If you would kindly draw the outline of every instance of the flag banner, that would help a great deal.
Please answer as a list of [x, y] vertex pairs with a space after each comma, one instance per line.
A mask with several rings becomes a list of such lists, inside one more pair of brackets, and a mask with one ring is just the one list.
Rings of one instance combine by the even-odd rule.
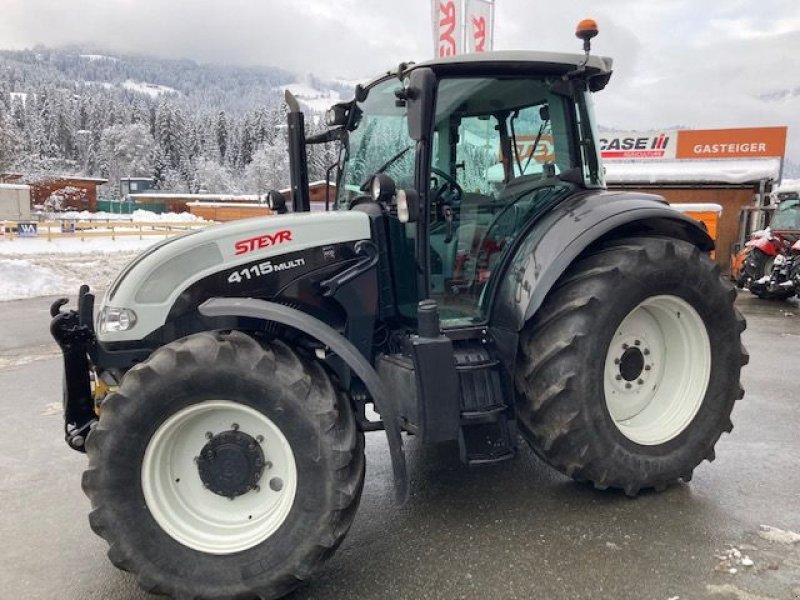
[[463, 13], [461, 0], [432, 0], [432, 14], [434, 37], [435, 56], [440, 58], [463, 53]]
[[467, 52], [480, 52], [491, 51], [493, 48], [493, 16], [494, 4], [486, 0], [466, 0], [466, 15], [465, 19], [466, 31], [466, 42]]

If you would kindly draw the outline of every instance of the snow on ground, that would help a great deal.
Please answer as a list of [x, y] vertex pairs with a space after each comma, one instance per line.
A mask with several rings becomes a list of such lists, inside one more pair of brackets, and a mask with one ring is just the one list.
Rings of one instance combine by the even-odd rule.
[[58, 238], [49, 242], [45, 239], [17, 239], [13, 241], [0, 240], [0, 301], [50, 295], [65, 294], [74, 295], [81, 284], [88, 283], [93, 290], [103, 291], [124, 266], [146, 248], [163, 240], [162, 236], [146, 236], [141, 240], [134, 238], [92, 238], [83, 242], [73, 238]]
[[23, 106], [27, 103], [28, 93], [24, 92], [10, 92], [10, 98], [13, 104], [14, 100], [19, 100]]
[[118, 59], [114, 57], [100, 54], [80, 54], [79, 57], [92, 62], [103, 60], [107, 60], [113, 62], [118, 62]]
[[298, 98], [299, 102], [305, 105], [313, 111], [323, 113], [328, 110], [331, 106], [341, 100], [339, 94], [331, 90], [323, 91], [318, 90], [306, 84], [300, 83], [294, 83], [281, 86], [282, 91], [288, 90]]
[[111, 213], [106, 212], [70, 211], [54, 214], [51, 219], [56, 221], [67, 220], [94, 221], [126, 221], [155, 223], [158, 222], [180, 223], [204, 222], [204, 219], [188, 212], [176, 213], [171, 212], [167, 213], [156, 213], [149, 211], [138, 209], [129, 214]]
[[[82, 254], [43, 254], [24, 255], [19, 258], [7, 258], [0, 253], [0, 301], [51, 295], [75, 295], [81, 284], [87, 283], [95, 291], [105, 290], [121, 269], [137, 255], [137, 251], [124, 251], [109, 253], [97, 252]], [[149, 245], [159, 240], [148, 240]]]
[[123, 88], [136, 92], [148, 95], [155, 98], [163, 94], [178, 94], [178, 91], [171, 87], [143, 82], [137, 82], [129, 79], [121, 84]]
[[[55, 238], [50, 242], [44, 237], [32, 238], [0, 239], [0, 301], [50, 295], [66, 294], [74, 295], [81, 284], [86, 283], [95, 291], [103, 291], [127, 263], [148, 247], [163, 240], [164, 235], [145, 235], [141, 240], [136, 236], [111, 238], [107, 237], [86, 238], [84, 242], [78, 237]], [[86, 220], [128, 220], [154, 222], [190, 222], [200, 220], [188, 213], [174, 213], [158, 214], [147, 211], [135, 211], [131, 216], [107, 213], [61, 213], [58, 218]]]

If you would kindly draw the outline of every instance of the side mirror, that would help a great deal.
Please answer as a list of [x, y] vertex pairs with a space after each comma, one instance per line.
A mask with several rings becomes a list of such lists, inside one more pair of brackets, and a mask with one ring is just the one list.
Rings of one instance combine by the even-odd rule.
[[413, 69], [409, 77], [405, 78], [403, 83], [404, 89], [400, 92], [406, 102], [409, 134], [414, 141], [426, 141], [430, 138], [433, 125], [434, 96], [436, 85], [436, 77], [432, 70], [428, 68]]

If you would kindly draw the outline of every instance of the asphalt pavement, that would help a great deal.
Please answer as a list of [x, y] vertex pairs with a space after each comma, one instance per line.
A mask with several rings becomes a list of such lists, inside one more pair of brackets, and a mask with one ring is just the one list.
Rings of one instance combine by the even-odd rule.
[[[632, 500], [617, 492], [600, 492], [555, 473], [523, 446], [517, 458], [500, 466], [470, 469], [460, 464], [456, 447], [425, 448], [407, 439], [412, 493], [404, 507], [393, 505], [390, 463], [382, 433], [367, 435], [367, 479], [360, 508], [351, 531], [336, 554], [311, 581], [289, 597], [293, 600], [326, 599], [581, 599], [682, 600], [712, 598], [743, 600], [800, 599], [800, 545], [765, 539], [762, 525], [800, 532], [800, 304], [764, 302], [743, 293], [738, 302], [750, 324], [743, 338], [752, 358], [742, 377], [747, 393], [733, 411], [734, 431], [718, 443], [716, 462], [700, 465], [691, 484], [675, 486], [660, 494], [645, 493]], [[47, 332], [49, 298], [0, 303], [0, 564], [0, 599], [152, 599], [137, 589], [133, 576], [116, 570], [105, 557], [105, 543], [91, 532], [87, 520], [90, 504], [79, 488], [85, 457], [68, 449], [63, 441], [61, 419], [61, 362]]]

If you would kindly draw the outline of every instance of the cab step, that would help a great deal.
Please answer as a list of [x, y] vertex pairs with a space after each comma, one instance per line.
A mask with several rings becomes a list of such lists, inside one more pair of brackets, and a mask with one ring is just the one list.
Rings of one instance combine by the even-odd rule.
[[516, 452], [515, 437], [515, 423], [509, 416], [511, 412], [505, 400], [506, 396], [500, 371], [502, 367], [498, 361], [493, 359], [486, 348], [477, 344], [470, 344], [455, 348], [456, 370], [458, 374], [460, 395], [460, 420], [459, 443], [461, 458], [464, 463], [473, 466], [497, 463], [513, 458]]

